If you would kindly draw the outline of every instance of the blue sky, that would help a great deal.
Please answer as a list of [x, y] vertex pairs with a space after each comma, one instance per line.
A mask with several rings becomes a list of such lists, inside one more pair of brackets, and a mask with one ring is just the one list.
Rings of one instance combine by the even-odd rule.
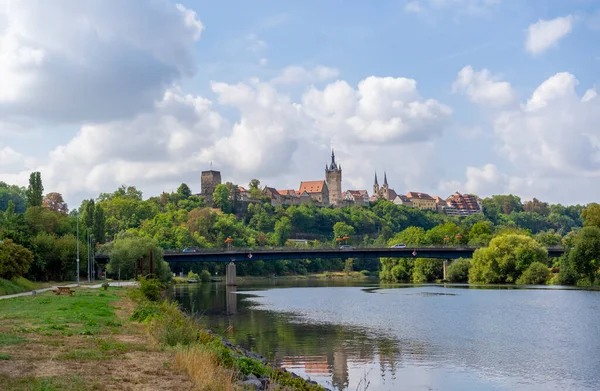
[[252, 177], [277, 188], [297, 188], [299, 181], [320, 179], [332, 145], [344, 169], [343, 189], [371, 188], [373, 172], [386, 170], [392, 186], [399, 192], [420, 191], [444, 197], [455, 191], [476, 193], [482, 196], [511, 192], [529, 200], [533, 196], [553, 202], [582, 203], [597, 201], [600, 166], [600, 98], [595, 98], [600, 76], [600, 0], [547, 1], [475, 0], [245, 2], [241, 1], [144, 1], [20, 2], [0, 1], [0, 96], [0, 180], [25, 185], [30, 171], [40, 169], [47, 191], [60, 191], [71, 205], [125, 183], [139, 186], [147, 196], [174, 189], [183, 181], [199, 192], [199, 172], [213, 162], [225, 179], [245, 185]]

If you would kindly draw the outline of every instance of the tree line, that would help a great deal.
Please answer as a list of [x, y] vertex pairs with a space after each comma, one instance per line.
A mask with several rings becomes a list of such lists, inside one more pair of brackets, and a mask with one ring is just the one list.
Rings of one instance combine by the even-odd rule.
[[[305, 239], [308, 246], [333, 246], [341, 244], [337, 239], [344, 238], [344, 243], [360, 246], [387, 246], [399, 243], [410, 245], [456, 245], [493, 246], [496, 240], [515, 240], [511, 235], [527, 238], [541, 247], [568, 244], [570, 254], [583, 254], [583, 247], [575, 248], [582, 237], [594, 237], [591, 231], [598, 217], [597, 204], [563, 206], [534, 199], [524, 203], [515, 195], [496, 195], [482, 200], [483, 213], [464, 217], [451, 216], [397, 205], [385, 200], [379, 200], [368, 205], [342, 208], [322, 208], [311, 204], [273, 207], [260, 190], [260, 181], [254, 179], [248, 185], [254, 201], [242, 210], [237, 199], [237, 185], [230, 183], [217, 186], [210, 206], [203, 198], [193, 194], [185, 183], [175, 191], [144, 199], [142, 192], [133, 186], [122, 186], [111, 193], [101, 193], [96, 199], [85, 200], [70, 212], [60, 193], [44, 194], [41, 175], [32, 172], [28, 188], [24, 188], [0, 182], [0, 241], [21, 246], [31, 254], [31, 260], [24, 259], [22, 264], [30, 264], [22, 274], [33, 279], [73, 279], [77, 242], [75, 234], [78, 221], [80, 232], [80, 251], [86, 255], [89, 237], [93, 251], [111, 253], [108, 273], [130, 277], [139, 272], [139, 258], [143, 259], [142, 269], [148, 270], [148, 255], [151, 251], [159, 261], [164, 249], [203, 248], [226, 247], [225, 239], [230, 238], [234, 247], [287, 246], [305, 245], [289, 239]], [[381, 279], [392, 281], [429, 281], [441, 278], [441, 262], [433, 260], [415, 260], [374, 259], [352, 261], [350, 269], [381, 273]], [[237, 273], [254, 275], [303, 273], [349, 269], [348, 264], [341, 260], [329, 260], [256, 262], [240, 264]], [[564, 270], [578, 270], [575, 263], [553, 264], [547, 258], [531, 255], [512, 272], [511, 266], [495, 272], [477, 272], [481, 255], [476, 255], [469, 265], [467, 281], [477, 282], [516, 282], [532, 263], [537, 262]], [[190, 269], [199, 274], [204, 267], [212, 274], [223, 273], [222, 265], [180, 265], [186, 274]], [[592, 278], [593, 273], [578, 271], [571, 278], [560, 280], [571, 283]], [[169, 266], [158, 261], [157, 272], [167, 279], [170, 274]]]

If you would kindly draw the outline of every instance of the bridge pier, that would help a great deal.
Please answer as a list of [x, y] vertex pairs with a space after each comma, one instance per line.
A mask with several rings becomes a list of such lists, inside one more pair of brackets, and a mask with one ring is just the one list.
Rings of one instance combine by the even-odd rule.
[[236, 266], [234, 262], [229, 262], [231, 263], [227, 264], [226, 271], [226, 285], [229, 286], [236, 286]]
[[446, 281], [447, 281], [447, 269], [449, 260], [448, 259], [444, 259], [443, 264], [443, 280]]

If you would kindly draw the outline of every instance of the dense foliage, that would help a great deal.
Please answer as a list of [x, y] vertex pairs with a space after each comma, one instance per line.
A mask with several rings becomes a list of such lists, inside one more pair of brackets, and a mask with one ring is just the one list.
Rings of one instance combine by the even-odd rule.
[[[77, 254], [76, 230], [79, 225], [81, 272], [85, 272], [88, 242], [92, 244], [90, 250], [109, 254], [108, 274], [127, 278], [149, 273], [149, 252], [154, 254], [154, 274], [165, 282], [170, 274], [168, 266], [162, 262], [162, 250], [226, 247], [225, 239], [231, 238], [230, 246], [249, 248], [265, 246], [336, 246], [343, 244], [358, 246], [390, 246], [401, 242], [409, 246], [492, 246], [478, 252], [468, 268], [470, 282], [514, 282], [535, 261], [561, 269], [557, 282], [577, 283], [583, 279], [592, 284], [597, 278], [598, 262], [595, 227], [600, 223], [599, 204], [567, 206], [549, 204], [536, 199], [524, 203], [514, 195], [496, 195], [482, 200], [484, 213], [463, 217], [454, 217], [397, 205], [382, 199], [367, 206], [340, 208], [319, 208], [312, 204], [274, 208], [260, 190], [260, 181], [252, 180], [248, 186], [255, 202], [240, 201], [236, 184], [227, 183], [216, 187], [211, 206], [183, 183], [175, 192], [144, 199], [141, 192], [133, 186], [122, 186], [112, 193], [102, 193], [94, 200], [85, 200], [79, 207], [67, 214], [67, 207], [59, 193], [42, 194], [43, 188], [39, 174], [33, 172], [27, 189], [0, 183], [0, 240], [9, 239], [32, 252], [33, 260], [25, 276], [34, 279], [73, 279]], [[238, 275], [302, 274], [327, 270], [356, 270], [379, 271], [382, 279], [390, 281], [428, 281], [441, 279], [441, 261], [394, 259], [355, 259], [347, 263], [342, 259], [297, 261], [246, 262], [238, 264]], [[187, 273], [191, 270], [199, 275], [204, 269], [212, 275], [224, 273], [224, 264], [178, 264], [173, 271]], [[571, 255], [551, 264], [542, 247], [565, 244]], [[453, 278], [464, 279], [466, 265], [462, 262], [460, 269]], [[138, 270], [140, 256], [143, 260], [142, 270]]]

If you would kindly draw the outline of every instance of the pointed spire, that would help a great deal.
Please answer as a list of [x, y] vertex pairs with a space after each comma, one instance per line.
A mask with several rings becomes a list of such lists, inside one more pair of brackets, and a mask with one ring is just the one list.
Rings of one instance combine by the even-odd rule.
[[378, 181], [376, 172], [375, 171], [375, 176], [374, 185], [378, 185]]
[[387, 186], [388, 185], [386, 171], [384, 171], [384, 186]]
[[335, 161], [335, 156], [333, 148], [332, 147], [331, 159], [331, 163], [329, 167], [329, 170], [337, 170], [338, 168], [338, 167]]

